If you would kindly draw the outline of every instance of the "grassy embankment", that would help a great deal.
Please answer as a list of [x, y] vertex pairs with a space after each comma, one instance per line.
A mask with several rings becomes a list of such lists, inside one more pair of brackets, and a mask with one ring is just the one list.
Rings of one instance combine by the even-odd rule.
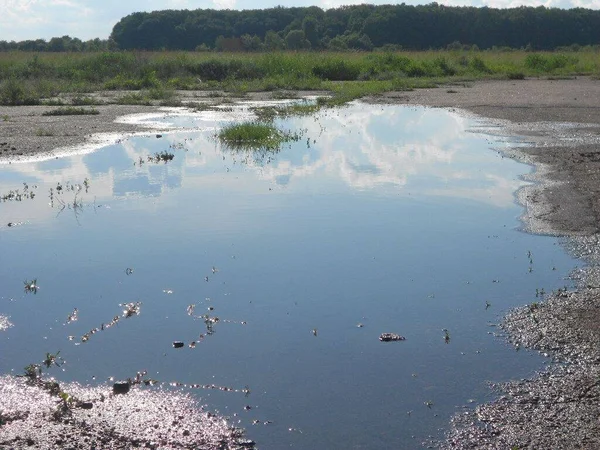
[[[39, 104], [83, 106], [99, 103], [89, 93], [105, 90], [129, 91], [117, 97], [117, 103], [179, 105], [177, 90], [223, 90], [240, 96], [250, 91], [326, 90], [334, 93], [328, 104], [338, 104], [360, 97], [393, 90], [405, 90], [448, 83], [487, 78], [560, 77], [585, 74], [595, 76], [600, 74], [600, 61], [596, 52], [586, 51], [559, 53], [528, 53], [521, 51], [432, 51], [426, 52], [372, 53], [310, 53], [228, 54], [175, 52], [55, 53], [38, 54], [18, 52], [0, 53], [0, 105]], [[62, 99], [60, 94], [70, 94]]]

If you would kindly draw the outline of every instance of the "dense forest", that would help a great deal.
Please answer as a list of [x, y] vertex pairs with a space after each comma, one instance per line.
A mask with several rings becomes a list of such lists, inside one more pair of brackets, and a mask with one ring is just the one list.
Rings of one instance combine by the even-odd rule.
[[0, 41], [0, 50], [55, 51], [94, 51], [112, 49], [226, 51], [317, 50], [343, 50], [402, 49], [413, 50], [472, 47], [482, 49], [510, 47], [540, 50], [551, 50], [561, 47], [574, 47], [600, 44], [600, 11], [578, 8], [568, 10], [542, 7], [523, 7], [504, 9], [465, 7], [451, 7], [433, 3], [426, 5], [366, 5], [346, 6], [325, 10], [318, 7], [280, 7], [257, 10], [170, 10], [134, 13], [123, 18], [115, 25], [109, 39], [83, 41], [67, 36], [54, 38], [47, 42], [41, 39], [18, 42]]
[[541, 50], [572, 45], [592, 45], [600, 42], [600, 11], [584, 9], [562, 9], [539, 7], [524, 7], [504, 9], [465, 7], [448, 7], [433, 3], [428, 5], [413, 6], [404, 4], [379, 6], [369, 5], [348, 6], [325, 10], [315, 7], [288, 8], [282, 7], [258, 10], [206, 10], [182, 11], [168, 10], [149, 13], [134, 13], [120, 20], [114, 27], [111, 38], [121, 49], [186, 49], [244, 50], [248, 51], [286, 49], [325, 49], [340, 50], [348, 48], [363, 50], [392, 46], [418, 50], [444, 47], [455, 42], [477, 46], [482, 49], [497, 47], [521, 48], [528, 46]]

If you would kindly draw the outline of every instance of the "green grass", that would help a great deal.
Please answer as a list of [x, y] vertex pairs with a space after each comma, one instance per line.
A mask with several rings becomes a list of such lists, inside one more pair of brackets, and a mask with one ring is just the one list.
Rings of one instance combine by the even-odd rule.
[[527, 77], [564, 77], [580, 75], [600, 76], [600, 59], [595, 48], [584, 48], [578, 51], [560, 52], [534, 52], [503, 50], [468, 50], [335, 53], [331, 52], [274, 52], [258, 54], [165, 51], [157, 52], [42, 53], [0, 52], [0, 104], [7, 105], [39, 104], [43, 99], [55, 98], [58, 94], [75, 93], [83, 105], [94, 103], [85, 93], [103, 90], [133, 90], [141, 95], [126, 94], [117, 103], [177, 105], [175, 89], [224, 91], [240, 95], [253, 91], [276, 91], [275, 97], [288, 96], [287, 92], [301, 90], [332, 90], [336, 102], [342, 103], [364, 95], [372, 95], [391, 90], [411, 89], [465, 80], [490, 79], [521, 79]]
[[299, 133], [294, 133], [287, 131], [283, 131], [275, 127], [272, 123], [264, 122], [243, 122], [245, 123], [231, 124], [221, 129], [216, 136], [221, 143], [230, 150], [249, 150], [262, 149], [278, 151], [284, 143], [292, 141], [298, 141], [301, 137]]
[[43, 112], [42, 115], [45, 116], [60, 116], [81, 115], [98, 115], [99, 111], [95, 109], [91, 109], [80, 107], [64, 107]]
[[52, 130], [40, 128], [36, 130], [36, 136], [41, 137], [47, 137], [54, 136], [55, 134]]

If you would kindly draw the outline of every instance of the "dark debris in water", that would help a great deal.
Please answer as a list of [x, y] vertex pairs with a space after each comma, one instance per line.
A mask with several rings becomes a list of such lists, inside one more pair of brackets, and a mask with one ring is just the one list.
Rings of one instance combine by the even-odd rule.
[[379, 338], [380, 341], [385, 342], [398, 341], [402, 341], [406, 340], [406, 338], [400, 335], [393, 333], [382, 333]]
[[0, 435], [0, 448], [34, 448], [53, 449], [76, 448], [131, 449], [192, 449], [208, 450], [229, 449], [233, 450], [254, 448], [254, 442], [247, 440], [240, 429], [234, 428], [223, 418], [205, 411], [188, 395], [161, 389], [134, 387], [125, 395], [113, 395], [111, 387], [84, 387], [78, 384], [71, 383], [60, 386], [65, 393], [64, 402], [71, 397], [81, 399], [78, 407], [69, 408], [68, 414], [56, 415], [58, 398], [38, 386], [27, 382], [25, 378], [2, 376], [0, 380], [0, 421], [2, 428]]

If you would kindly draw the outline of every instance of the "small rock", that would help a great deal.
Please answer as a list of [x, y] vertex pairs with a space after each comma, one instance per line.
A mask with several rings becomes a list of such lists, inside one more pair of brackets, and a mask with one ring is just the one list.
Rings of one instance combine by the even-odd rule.
[[393, 333], [382, 333], [379, 338], [379, 340], [383, 342], [398, 341], [402, 341], [406, 340], [406, 338], [397, 334]]
[[113, 384], [113, 394], [125, 394], [129, 392], [130, 388], [130, 383], [127, 381], [120, 381]]

